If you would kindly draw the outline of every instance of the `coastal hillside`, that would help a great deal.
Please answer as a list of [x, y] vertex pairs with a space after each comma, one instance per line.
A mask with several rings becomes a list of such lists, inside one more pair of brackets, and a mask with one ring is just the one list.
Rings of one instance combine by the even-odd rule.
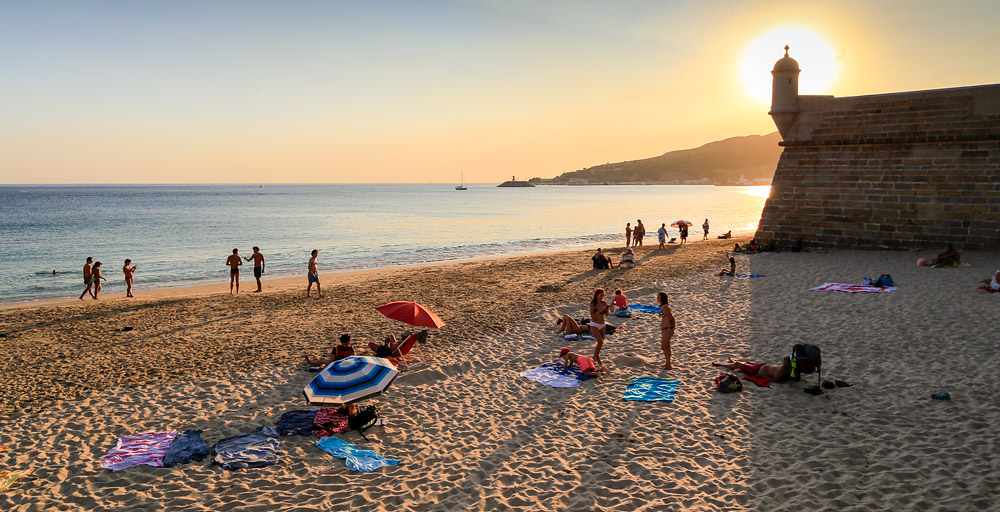
[[685, 183], [736, 184], [744, 176], [743, 184], [755, 180], [768, 182], [773, 175], [782, 149], [778, 144], [780, 138], [777, 131], [766, 135], [739, 136], [708, 143], [697, 148], [673, 151], [651, 158], [600, 165], [564, 173], [550, 180], [537, 180], [542, 183], [558, 184], [649, 183], [680, 184]]

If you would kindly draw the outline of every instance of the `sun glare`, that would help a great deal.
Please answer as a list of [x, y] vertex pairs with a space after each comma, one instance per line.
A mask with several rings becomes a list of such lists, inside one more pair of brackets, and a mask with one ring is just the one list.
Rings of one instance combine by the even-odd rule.
[[822, 36], [808, 28], [797, 26], [784, 26], [772, 30], [760, 36], [747, 45], [740, 60], [739, 73], [741, 82], [748, 96], [764, 104], [770, 104], [772, 77], [770, 73], [776, 61], [784, 55], [784, 45], [790, 46], [789, 55], [797, 61], [801, 70], [799, 81], [799, 94], [825, 94], [836, 78], [837, 68], [837, 52]]

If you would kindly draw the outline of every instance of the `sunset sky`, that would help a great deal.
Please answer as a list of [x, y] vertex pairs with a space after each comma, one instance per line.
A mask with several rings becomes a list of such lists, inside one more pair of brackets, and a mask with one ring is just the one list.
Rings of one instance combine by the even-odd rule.
[[[548, 177], [602, 163], [645, 158], [733, 136], [773, 132], [767, 104], [753, 97], [762, 85], [769, 91], [771, 65], [789, 44], [803, 71], [801, 93], [843, 96], [1000, 83], [1000, 3], [908, 0], [831, 2], [506, 0], [406, 1], [169, 1], [0, 1], [0, 183], [174, 183], [457, 182], [462, 171], [467, 182], [499, 182], [510, 178]], [[827, 44], [828, 57], [804, 58], [803, 52], [816, 42], [789, 40], [810, 35]], [[744, 64], [750, 58], [763, 59], [759, 82], [748, 85]], [[824, 90], [810, 89], [810, 70], [834, 73]], [[764, 34], [777, 34], [778, 41], [757, 49]]]

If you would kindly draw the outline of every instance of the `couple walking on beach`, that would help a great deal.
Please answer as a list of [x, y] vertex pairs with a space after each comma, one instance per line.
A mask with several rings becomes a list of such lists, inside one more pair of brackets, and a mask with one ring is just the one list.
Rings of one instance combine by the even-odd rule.
[[[593, 357], [593, 361], [598, 369], [605, 370], [600, 355], [605, 339], [607, 324], [606, 316], [610, 314], [611, 306], [605, 299], [605, 290], [597, 287], [590, 303], [590, 312], [591, 320], [589, 325], [590, 331], [596, 341], [596, 345]], [[666, 292], [660, 292], [656, 295], [659, 307], [661, 347], [665, 360], [664, 369], [672, 370], [671, 357], [671, 348], [670, 344], [676, 326], [676, 322], [669, 305], [669, 298]]]
[[264, 272], [265, 266], [265, 258], [260, 252], [260, 248], [254, 245], [252, 255], [242, 259], [237, 248], [234, 248], [231, 255], [227, 259], [226, 264], [230, 266], [230, 294], [239, 294], [239, 282], [240, 266], [242, 266], [244, 259], [248, 262], [253, 260], [254, 264], [254, 275], [257, 284], [257, 288], [253, 293], [258, 293], [262, 291], [261, 278]]

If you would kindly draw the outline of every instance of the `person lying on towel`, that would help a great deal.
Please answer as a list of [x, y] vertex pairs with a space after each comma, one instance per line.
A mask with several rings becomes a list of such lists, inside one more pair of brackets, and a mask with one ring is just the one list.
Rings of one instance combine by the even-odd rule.
[[791, 365], [790, 360], [786, 357], [781, 364], [770, 364], [750, 362], [743, 362], [735, 361], [731, 358], [725, 363], [717, 363], [713, 362], [711, 366], [720, 367], [724, 367], [733, 370], [738, 370], [749, 376], [757, 376], [766, 378], [775, 381], [783, 381], [789, 378], [791, 371]]
[[570, 351], [569, 347], [563, 347], [560, 351], [559, 358], [562, 363], [564, 368], [567, 369], [575, 365], [579, 365], [582, 376], [595, 377], [601, 380], [603, 373], [598, 371], [592, 358], [590, 357], [576, 354]]

